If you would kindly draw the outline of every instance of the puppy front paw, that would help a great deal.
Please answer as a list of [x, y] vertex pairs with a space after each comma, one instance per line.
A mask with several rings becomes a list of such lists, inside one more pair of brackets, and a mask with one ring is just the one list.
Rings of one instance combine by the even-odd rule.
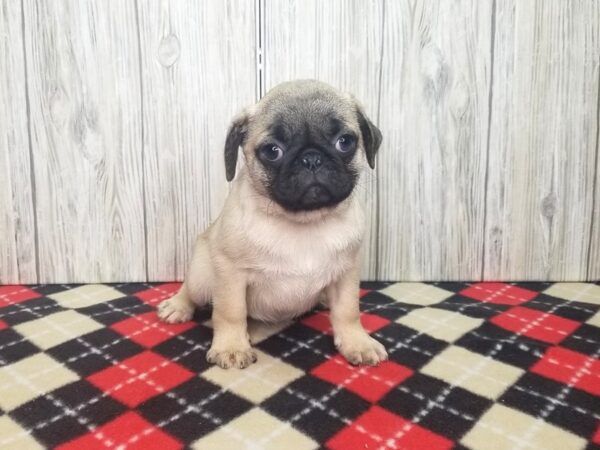
[[160, 303], [158, 306], [157, 314], [160, 319], [168, 323], [182, 323], [191, 320], [194, 312], [194, 307], [178, 297], [173, 297]]
[[347, 361], [354, 365], [369, 365], [374, 366], [387, 359], [388, 355], [383, 345], [363, 331], [357, 332], [335, 339], [335, 344], [341, 354], [345, 357]]
[[234, 368], [243, 369], [249, 366], [257, 361], [257, 356], [255, 351], [251, 347], [236, 349], [238, 348], [221, 349], [213, 347], [207, 352], [207, 362], [215, 364], [224, 369]]

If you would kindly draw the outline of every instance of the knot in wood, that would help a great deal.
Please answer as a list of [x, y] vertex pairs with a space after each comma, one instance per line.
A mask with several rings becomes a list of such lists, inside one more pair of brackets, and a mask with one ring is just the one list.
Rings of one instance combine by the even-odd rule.
[[162, 39], [159, 45], [158, 50], [158, 59], [161, 65], [165, 67], [171, 67], [179, 59], [180, 53], [180, 42], [176, 35], [172, 34], [169, 34]]

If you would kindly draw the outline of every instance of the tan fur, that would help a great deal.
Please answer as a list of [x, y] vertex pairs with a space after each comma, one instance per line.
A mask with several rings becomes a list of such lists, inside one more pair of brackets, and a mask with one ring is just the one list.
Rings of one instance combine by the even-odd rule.
[[[281, 321], [295, 317], [313, 308], [324, 296], [329, 302], [336, 346], [349, 361], [356, 364], [376, 364], [387, 357], [384, 347], [368, 335], [360, 325], [358, 308], [359, 256], [364, 227], [363, 211], [357, 196], [353, 194], [335, 207], [308, 212], [289, 213], [269, 198], [263, 186], [264, 172], [254, 155], [254, 145], [269, 122], [269, 111], [273, 103], [289, 97], [293, 84], [287, 83], [270, 92], [261, 102], [245, 112], [249, 116], [248, 135], [243, 149], [246, 163], [238, 173], [220, 216], [197, 240], [188, 274], [180, 291], [172, 298], [159, 305], [159, 317], [168, 322], [181, 322], [191, 319], [195, 305], [203, 305], [212, 300], [214, 334], [213, 343], [206, 358], [224, 368], [234, 367], [243, 368], [255, 361], [256, 356], [250, 345], [247, 330], [247, 317], [268, 321]], [[358, 130], [358, 124], [352, 113], [352, 100], [327, 89], [323, 101], [340, 103], [335, 107], [344, 113], [348, 125]], [[366, 166], [364, 155], [361, 151], [352, 162], [361, 170]], [[322, 84], [308, 84], [299, 89], [324, 89]]]

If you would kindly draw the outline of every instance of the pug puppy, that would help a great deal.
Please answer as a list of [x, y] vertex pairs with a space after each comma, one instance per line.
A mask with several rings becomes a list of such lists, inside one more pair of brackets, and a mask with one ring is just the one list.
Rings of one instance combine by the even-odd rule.
[[[177, 294], [159, 305], [158, 314], [163, 321], [174, 323], [191, 320], [195, 307], [212, 301], [213, 340], [206, 359], [224, 368], [245, 368], [258, 359], [250, 344], [247, 328], [248, 316], [263, 321], [280, 321], [298, 316], [312, 309], [322, 300], [328, 303], [336, 348], [351, 364], [375, 365], [388, 357], [385, 348], [364, 330], [359, 319], [359, 253], [365, 225], [362, 206], [355, 191], [361, 172], [367, 165], [374, 168], [376, 154], [382, 139], [380, 131], [369, 119], [353, 97], [316, 80], [302, 80], [279, 84], [256, 104], [246, 109], [233, 120], [227, 135], [224, 152], [227, 181], [234, 181], [220, 216], [196, 241], [187, 277]], [[245, 163], [235, 178], [239, 147], [243, 149]]]

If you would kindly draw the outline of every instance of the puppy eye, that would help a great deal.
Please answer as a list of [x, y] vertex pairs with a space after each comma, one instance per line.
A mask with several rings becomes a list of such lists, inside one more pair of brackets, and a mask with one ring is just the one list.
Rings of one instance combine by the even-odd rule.
[[337, 150], [343, 153], [348, 152], [353, 149], [355, 142], [355, 138], [351, 135], [345, 134], [347, 135], [342, 135], [337, 141], [335, 145], [336, 150]]
[[283, 150], [279, 147], [275, 145], [267, 145], [261, 148], [262, 156], [267, 160], [271, 162], [275, 162], [282, 158], [283, 154]]

